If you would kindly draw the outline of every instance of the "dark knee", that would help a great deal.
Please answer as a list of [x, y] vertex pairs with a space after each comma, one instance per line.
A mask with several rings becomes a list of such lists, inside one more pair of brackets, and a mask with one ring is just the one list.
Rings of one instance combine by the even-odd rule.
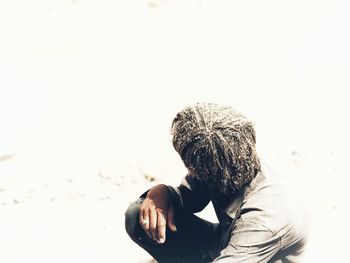
[[125, 225], [126, 231], [131, 238], [131, 239], [135, 240], [136, 238], [137, 230], [139, 227], [139, 211], [142, 201], [143, 200], [138, 200], [130, 204], [125, 213]]

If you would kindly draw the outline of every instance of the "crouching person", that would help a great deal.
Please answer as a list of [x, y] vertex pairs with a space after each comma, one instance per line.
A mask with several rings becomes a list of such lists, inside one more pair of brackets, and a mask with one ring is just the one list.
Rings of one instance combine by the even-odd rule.
[[[302, 262], [307, 236], [307, 218], [303, 206], [280, 180], [261, 164], [256, 152], [256, 136], [253, 124], [230, 107], [211, 103], [202, 103], [186, 108], [177, 114], [172, 124], [173, 145], [189, 171], [178, 188], [162, 184], [154, 186], [145, 193], [127, 209], [125, 223], [127, 232], [130, 238], [159, 262], [213, 262], [217, 263], [240, 262]], [[206, 207], [211, 200], [220, 223], [211, 223], [194, 215]]]

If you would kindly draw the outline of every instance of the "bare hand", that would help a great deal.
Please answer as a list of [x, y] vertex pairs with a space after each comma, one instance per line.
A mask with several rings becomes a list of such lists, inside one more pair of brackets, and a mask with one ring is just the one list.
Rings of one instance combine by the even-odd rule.
[[166, 238], [166, 225], [172, 231], [176, 231], [176, 227], [174, 223], [174, 209], [169, 197], [167, 189], [165, 185], [157, 185], [152, 188], [149, 191], [140, 208], [139, 216], [139, 220], [140, 224], [143, 228], [149, 237], [159, 243], [164, 243]]

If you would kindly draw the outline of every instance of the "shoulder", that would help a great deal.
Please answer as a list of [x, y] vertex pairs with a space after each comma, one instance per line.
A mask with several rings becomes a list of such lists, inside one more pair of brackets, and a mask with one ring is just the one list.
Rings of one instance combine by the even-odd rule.
[[241, 209], [241, 214], [240, 221], [262, 226], [274, 233], [282, 235], [292, 230], [295, 225], [301, 224], [305, 209], [303, 207], [302, 200], [299, 200], [296, 193], [285, 184], [279, 176], [270, 172], [264, 166], [262, 170], [252, 183], [254, 183], [247, 190]]

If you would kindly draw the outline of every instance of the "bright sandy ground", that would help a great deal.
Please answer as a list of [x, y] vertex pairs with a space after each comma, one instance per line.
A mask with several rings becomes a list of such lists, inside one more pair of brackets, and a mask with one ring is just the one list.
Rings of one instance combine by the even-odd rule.
[[[215, 101], [233, 105], [256, 123], [260, 155], [295, 187], [310, 208], [313, 224], [307, 259], [311, 262], [344, 262], [348, 259], [349, 237], [348, 223], [349, 177], [349, 111], [347, 90], [349, 86], [349, 7], [346, 2], [306, 0], [286, 1], [257, 1], [154, 0], [150, 1], [92, 0], [13, 0], [0, 2], [0, 256], [0, 263], [43, 262], [104, 262], [147, 262], [151, 258], [131, 242], [124, 230], [124, 212], [129, 203], [146, 189], [157, 183], [179, 184], [186, 171], [172, 147], [169, 131], [171, 121], [177, 111], [186, 105], [198, 101]], [[202, 213], [205, 217], [215, 219], [210, 209]], [[147, 182], [144, 175], [154, 176], [157, 181]]]

